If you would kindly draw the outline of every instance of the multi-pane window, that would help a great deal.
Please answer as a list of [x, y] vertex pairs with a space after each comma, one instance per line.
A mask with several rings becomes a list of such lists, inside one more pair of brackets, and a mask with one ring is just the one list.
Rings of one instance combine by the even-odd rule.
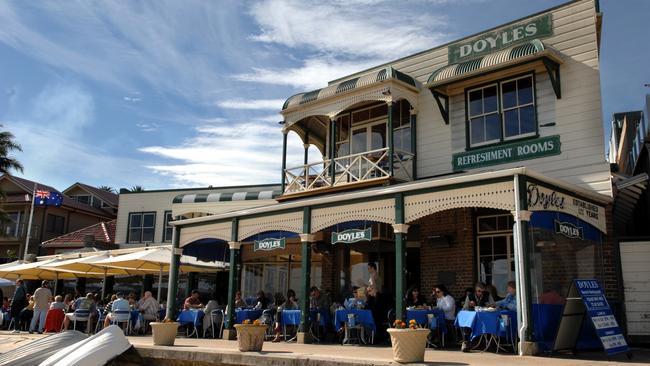
[[395, 104], [393, 108], [393, 118], [392, 122], [393, 126], [393, 145], [396, 152], [411, 152], [411, 143], [410, 104], [405, 100], [401, 100]]
[[477, 218], [477, 243], [479, 271], [479, 280], [488, 284], [494, 285], [498, 291], [498, 295], [504, 296], [507, 286], [507, 282], [514, 279], [512, 227], [513, 223], [512, 215], [502, 215], [482, 216]]
[[142, 243], [153, 242], [154, 238], [155, 222], [155, 212], [145, 212], [141, 213], [129, 213], [129, 226], [128, 243]]
[[170, 223], [173, 219], [171, 211], [165, 211], [164, 224], [163, 240], [164, 242], [168, 242], [172, 240], [172, 236], [173, 228], [170, 224]]
[[21, 212], [8, 212], [7, 214], [10, 220], [2, 225], [2, 236], [9, 237], [18, 237], [22, 235], [22, 230], [20, 230], [21, 220]]
[[51, 214], [47, 214], [46, 221], [46, 232], [50, 233], [59, 234], [64, 234], [65, 217]]
[[89, 205], [91, 204], [91, 196], [89, 195], [77, 195], [70, 197], [72, 198], [78, 202], [81, 203]]
[[529, 75], [508, 80], [469, 90], [467, 96], [468, 129], [469, 141], [469, 146], [473, 147], [535, 135], [537, 130], [534, 98], [534, 85], [533, 76]]

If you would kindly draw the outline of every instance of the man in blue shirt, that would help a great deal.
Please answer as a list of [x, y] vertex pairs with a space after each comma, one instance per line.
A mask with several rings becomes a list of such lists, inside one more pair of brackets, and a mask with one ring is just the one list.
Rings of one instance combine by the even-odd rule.
[[[123, 293], [117, 293], [117, 299], [113, 301], [111, 309], [111, 313], [106, 316], [104, 323], [104, 327], [108, 327], [112, 320], [116, 319], [115, 311], [130, 311], [129, 301], [125, 299]], [[129, 315], [130, 318], [130, 312]]]
[[513, 311], [517, 311], [516, 292], [516, 285], [514, 281], [509, 281], [507, 284], [507, 293], [506, 297], [502, 300], [496, 302], [497, 307], [503, 309]]

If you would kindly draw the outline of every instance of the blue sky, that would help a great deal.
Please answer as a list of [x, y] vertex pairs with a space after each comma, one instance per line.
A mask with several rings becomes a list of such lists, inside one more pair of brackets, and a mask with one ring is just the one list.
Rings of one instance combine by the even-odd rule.
[[[0, 123], [14, 133], [25, 151], [16, 155], [25, 165], [24, 176], [62, 189], [77, 181], [120, 188], [141, 185], [148, 189], [212, 185], [217, 186], [279, 182], [281, 152], [280, 109], [285, 98], [298, 92], [322, 87], [329, 80], [441, 44], [559, 4], [564, 1], [476, 0], [415, 0], [407, 2], [372, 0], [238, 2], [234, 1], [28, 1], [0, 1]], [[604, 122], [615, 112], [641, 108], [650, 78], [647, 18], [650, 13], [650, 0], [601, 0], [604, 19], [601, 55], [601, 74]], [[302, 161], [301, 142], [295, 136], [290, 139], [290, 164]]]

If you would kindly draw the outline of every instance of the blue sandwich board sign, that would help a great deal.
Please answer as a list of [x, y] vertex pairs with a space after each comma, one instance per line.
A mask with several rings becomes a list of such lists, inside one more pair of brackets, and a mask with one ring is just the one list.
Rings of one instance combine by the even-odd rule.
[[607, 301], [603, 290], [598, 281], [593, 279], [586, 280], [575, 280], [575, 286], [585, 305], [587, 315], [592, 322], [605, 351], [609, 355], [629, 351], [627, 343]]
[[563, 315], [557, 333], [553, 349], [554, 351], [575, 350], [578, 338], [583, 321], [588, 318], [592, 323], [605, 352], [609, 355], [626, 352], [630, 355], [627, 343], [608, 303], [600, 283], [594, 279], [577, 279], [572, 281], [563, 311]]

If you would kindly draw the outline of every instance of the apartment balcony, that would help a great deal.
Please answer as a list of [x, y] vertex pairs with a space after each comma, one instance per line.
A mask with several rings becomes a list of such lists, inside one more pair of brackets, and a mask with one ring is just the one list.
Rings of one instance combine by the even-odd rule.
[[[0, 241], [18, 241], [26, 239], [27, 229], [27, 224], [25, 223], [15, 224], [17, 223], [4, 223], [0, 225]], [[32, 225], [32, 238], [37, 237], [39, 228], [38, 225]]]
[[408, 152], [394, 151], [391, 158], [388, 147], [339, 157], [285, 169], [284, 173], [286, 185], [282, 196], [297, 195], [306, 195], [323, 192], [372, 185], [377, 185], [391, 180], [400, 181], [409, 181], [413, 179], [413, 172], [414, 154]]

